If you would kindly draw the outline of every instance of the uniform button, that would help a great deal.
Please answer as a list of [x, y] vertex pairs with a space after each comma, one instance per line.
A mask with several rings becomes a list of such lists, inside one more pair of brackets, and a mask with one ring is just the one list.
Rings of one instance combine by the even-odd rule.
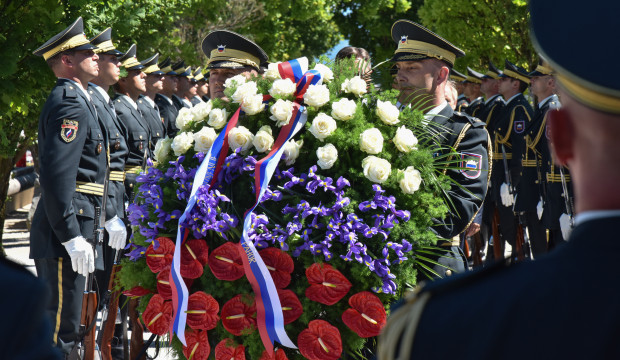
[[138, 137], [141, 139], [143, 139], [143, 136], [141, 135]]
[[448, 270], [445, 271], [445, 275], [447, 276], [451, 276], [452, 275], [452, 271], [448, 269]]
[[83, 214], [84, 210], [83, 212], [83, 209], [79, 209], [79, 213], [80, 215]]
[[119, 136], [119, 133], [117, 131], [116, 136]]
[[69, 86], [69, 87], [72, 91], [73, 87], [73, 86]]
[[157, 133], [157, 136], [160, 136], [160, 133]]
[[539, 182], [539, 180], [535, 180], [535, 183], [538, 184]]
[[130, 184], [129, 187], [132, 188], [133, 188], [133, 184]]
[[122, 101], [119, 99], [116, 101], [120, 103]]

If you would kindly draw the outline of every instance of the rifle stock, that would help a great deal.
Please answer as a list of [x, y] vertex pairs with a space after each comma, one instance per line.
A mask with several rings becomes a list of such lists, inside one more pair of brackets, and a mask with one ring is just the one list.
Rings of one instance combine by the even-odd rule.
[[481, 235], [480, 236], [480, 231], [478, 231], [472, 236], [473, 242], [473, 252], [472, 250], [473, 266], [476, 267], [482, 265], [482, 251], [483, 251]]
[[144, 345], [144, 340], [143, 335], [144, 329], [138, 314], [137, 308], [139, 302], [139, 298], [134, 298], [129, 300], [129, 309], [128, 307], [129, 317], [132, 328], [132, 332], [130, 350], [130, 358], [133, 360], [146, 360], [146, 355], [141, 355], [141, 350]]
[[115, 289], [115, 285], [116, 275], [121, 267], [118, 260], [120, 252], [117, 250], [115, 257], [114, 265], [111, 272], [104, 308], [104, 316], [102, 328], [98, 341], [101, 351], [101, 356], [103, 360], [112, 360], [111, 347], [111, 343], [114, 336], [114, 332], [116, 323], [117, 311], [119, 304], [120, 291]]

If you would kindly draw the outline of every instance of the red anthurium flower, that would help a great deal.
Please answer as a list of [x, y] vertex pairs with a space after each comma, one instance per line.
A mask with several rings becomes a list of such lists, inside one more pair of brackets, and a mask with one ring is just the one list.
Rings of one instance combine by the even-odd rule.
[[196, 331], [189, 329], [185, 333], [185, 337], [187, 345], [183, 347], [183, 353], [188, 360], [207, 359], [210, 353], [211, 349], [208, 340], [207, 331], [198, 330]]
[[200, 329], [205, 330], [210, 330], [216, 327], [218, 320], [219, 305], [215, 299], [210, 295], [200, 291], [198, 291], [189, 296], [188, 302], [187, 319], [187, 325], [196, 330]]
[[203, 273], [204, 267], [208, 260], [208, 246], [205, 240], [201, 239], [193, 239], [185, 242], [181, 247], [181, 255], [180, 268], [181, 276], [185, 278], [194, 279], [199, 278]]
[[386, 323], [386, 314], [384, 306], [380, 299], [375, 295], [369, 292], [365, 291], [354, 295], [349, 299], [349, 304], [352, 308], [347, 309], [342, 316], [343, 322], [357, 334], [363, 338], [378, 336]]
[[215, 349], [215, 360], [245, 360], [245, 349], [243, 345], [238, 345], [231, 339], [225, 339], [219, 342]]
[[171, 301], [166, 301], [159, 294], [155, 294], [150, 300], [145, 310], [142, 315], [144, 323], [145, 323], [148, 330], [153, 334], [162, 335], [168, 332], [169, 330], [172, 319], [173, 306]]
[[140, 286], [136, 286], [128, 290], [123, 291], [123, 295], [134, 298], [135, 297], [141, 297], [147, 294], [152, 293], [154, 293], [152, 291]]
[[241, 278], [245, 273], [242, 261], [239, 246], [241, 245], [230, 242], [228, 242], [213, 250], [209, 256], [208, 264], [212, 272], [217, 279], [231, 281]]
[[308, 299], [327, 305], [333, 305], [345, 296], [352, 286], [350, 282], [337, 270], [328, 264], [321, 264], [315, 263], [306, 269], [306, 275], [308, 280], [311, 285], [306, 289], [305, 294]]
[[224, 304], [222, 308], [221, 315], [222, 323], [225, 329], [234, 335], [239, 336], [243, 333], [247, 334], [253, 332], [256, 328], [256, 306], [253, 297], [248, 295], [237, 295]]
[[284, 290], [278, 289], [278, 293], [283, 312], [284, 322], [285, 325], [295, 321], [302, 315], [303, 311], [303, 307], [298, 298], [294, 292], [290, 290]]
[[159, 237], [155, 239], [159, 242], [159, 247], [156, 249], [154, 249], [154, 242], [148, 247], [145, 254], [146, 256], [146, 263], [153, 273], [157, 273], [164, 269], [165, 267], [170, 266], [172, 262], [175, 246], [174, 242], [170, 238], [164, 237]]
[[277, 349], [274, 353], [274, 357], [270, 356], [266, 350], [263, 352], [259, 360], [288, 360], [288, 359], [283, 349]]
[[286, 288], [289, 284], [291, 280], [291, 274], [294, 269], [294, 264], [292, 259], [288, 253], [276, 248], [269, 248], [259, 251], [259, 253], [270, 273], [277, 288], [282, 289]]
[[342, 352], [342, 342], [338, 329], [327, 322], [323, 320], [314, 320], [309, 323], [308, 328], [302, 331], [298, 337], [298, 344], [299, 350], [304, 357], [311, 360], [335, 360], [339, 359]]
[[[157, 275], [157, 290], [160, 295], [166, 300], [170, 300], [172, 297], [172, 291], [169, 280], [170, 271], [170, 267], [168, 267], [163, 270]], [[183, 278], [187, 288], [189, 289], [193, 283], [194, 280], [192, 279]]]

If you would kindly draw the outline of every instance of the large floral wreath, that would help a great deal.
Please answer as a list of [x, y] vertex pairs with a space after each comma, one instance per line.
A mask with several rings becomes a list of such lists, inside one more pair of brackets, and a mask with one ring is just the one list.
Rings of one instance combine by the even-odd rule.
[[[309, 74], [315, 77], [314, 85], [300, 84], [284, 73], [282, 64], [272, 64], [264, 76], [251, 79], [239, 76], [226, 80], [227, 101], [216, 99], [179, 112], [177, 124], [181, 131], [172, 139], [160, 140], [155, 151], [156, 162], [139, 175], [135, 197], [128, 210], [133, 232], [128, 258], [123, 260], [119, 283], [127, 295], [141, 297], [140, 309], [144, 323], [151, 333], [168, 334], [175, 319], [170, 281], [174, 252], [180, 250], [180, 273], [188, 290], [185, 346], [173, 335], [173, 347], [187, 358], [206, 359], [212, 352], [216, 359], [261, 359], [280, 358], [337, 359], [345, 356], [360, 357], [386, 322], [386, 307], [414, 285], [417, 271], [429, 271], [422, 261], [428, 253], [425, 247], [434, 244], [437, 236], [432, 232], [433, 219], [441, 219], [448, 211], [445, 191], [451, 184], [444, 172], [449, 154], [436, 141], [439, 130], [427, 125], [421, 113], [408, 107], [401, 112], [395, 105], [397, 92], [371, 89], [355, 72], [355, 66], [349, 60], [329, 65], [323, 58]], [[280, 347], [273, 353], [266, 351], [257, 320], [257, 306], [261, 303], [248, 280], [239, 243], [245, 221], [249, 221], [246, 236], [259, 253], [273, 281], [281, 307], [286, 332], [299, 349]], [[241, 115], [237, 126], [229, 130], [225, 150], [229, 150], [211, 187], [202, 185], [195, 192], [196, 204], [179, 224], [192, 190], [197, 171], [220, 132], [224, 131], [233, 114]], [[256, 164], [278, 145], [276, 138], [301, 110], [308, 119], [299, 134], [282, 145], [283, 154], [255, 210], [245, 219], [244, 214], [256, 202]], [[182, 246], [175, 244], [179, 225], [189, 235]]]

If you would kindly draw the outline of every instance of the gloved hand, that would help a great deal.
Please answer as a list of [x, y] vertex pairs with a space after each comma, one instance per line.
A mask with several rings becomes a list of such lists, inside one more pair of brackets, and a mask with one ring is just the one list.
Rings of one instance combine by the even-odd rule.
[[538, 204], [537, 205], [537, 214], [539, 221], [542, 217], [543, 211], [543, 201], [541, 197], [540, 200]]
[[94, 254], [93, 247], [83, 236], [79, 236], [63, 243], [72, 261], [72, 267], [74, 271], [84, 276], [86, 276], [95, 270], [94, 261]]
[[560, 226], [564, 240], [568, 241], [570, 234], [572, 230], [571, 226], [570, 221], [571, 220], [569, 215], [565, 213], [564, 213], [560, 216], [559, 220]]
[[514, 201], [513, 197], [510, 193], [507, 183], [503, 183], [500, 188], [500, 193], [502, 204], [507, 207], [513, 205]]
[[122, 220], [117, 216], [105, 222], [105, 228], [109, 235], [109, 246], [115, 250], [119, 250], [125, 247], [127, 235], [126, 227]]

